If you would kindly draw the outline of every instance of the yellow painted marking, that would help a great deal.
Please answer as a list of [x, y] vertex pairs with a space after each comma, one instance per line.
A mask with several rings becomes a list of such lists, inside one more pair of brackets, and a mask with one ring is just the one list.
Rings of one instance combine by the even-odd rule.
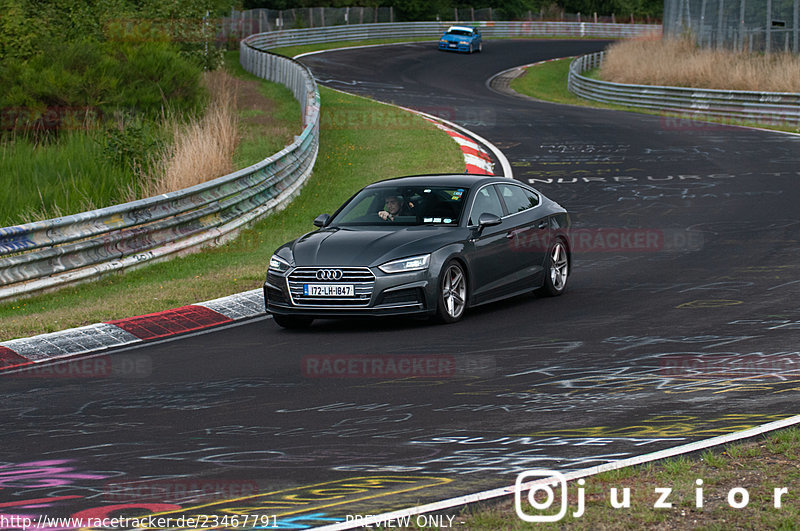
[[[255, 514], [267, 514], [279, 517], [351, 503], [409, 492], [450, 483], [452, 480], [447, 478], [420, 476], [377, 476], [373, 477], [359, 477], [322, 483], [219, 501], [187, 508], [160, 513], [154, 516], [177, 514], [188, 517], [199, 514], [218, 514], [222, 513], [242, 515]], [[359, 496], [365, 492], [369, 495]]]
[[690, 416], [660, 416], [645, 420], [636, 425], [619, 427], [605, 426], [590, 426], [571, 429], [550, 430], [514, 435], [516, 437], [549, 437], [556, 436], [572, 438], [593, 437], [668, 437], [716, 435], [741, 431], [765, 423], [785, 419], [793, 415], [784, 415], [730, 414], [714, 419]]
[[121, 227], [124, 223], [124, 219], [121, 214], [117, 214], [104, 221], [104, 224], [112, 228]]

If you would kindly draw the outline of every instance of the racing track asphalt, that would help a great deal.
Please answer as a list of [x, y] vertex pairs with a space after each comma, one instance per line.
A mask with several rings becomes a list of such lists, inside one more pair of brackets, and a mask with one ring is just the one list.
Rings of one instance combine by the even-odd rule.
[[[601, 41], [502, 41], [489, 41], [483, 53], [469, 56], [443, 53], [426, 43], [337, 51], [302, 58], [324, 85], [442, 115], [495, 143], [511, 161], [516, 179], [527, 180], [571, 211], [579, 236], [567, 294], [555, 299], [524, 297], [471, 311], [462, 322], [445, 327], [410, 321], [323, 321], [302, 332], [281, 330], [267, 318], [125, 349], [77, 363], [73, 378], [65, 368], [2, 376], [0, 507], [5, 514], [94, 516], [178, 511], [171, 514], [241, 514], [275, 517], [286, 525], [312, 526], [513, 484], [517, 473], [531, 468], [578, 469], [663, 449], [797, 414], [800, 251], [799, 186], [800, 138], [785, 134], [664, 119], [659, 117], [525, 101], [489, 90], [485, 81], [501, 70], [523, 64], [602, 49]], [[430, 371], [425, 377], [332, 377], [326, 370], [334, 360], [358, 360], [368, 356], [388, 372], [391, 361]]]

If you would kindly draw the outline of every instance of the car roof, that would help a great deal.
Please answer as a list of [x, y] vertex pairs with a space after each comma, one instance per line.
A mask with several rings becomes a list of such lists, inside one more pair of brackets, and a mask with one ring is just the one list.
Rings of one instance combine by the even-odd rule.
[[459, 30], [473, 32], [475, 31], [475, 28], [464, 26], [450, 26], [447, 31], [448, 32], [455, 30]]
[[468, 188], [491, 182], [518, 182], [511, 179], [491, 175], [477, 174], [427, 174], [423, 175], [405, 176], [379, 181], [368, 186], [369, 187], [379, 187], [383, 185], [400, 186], [455, 186]]

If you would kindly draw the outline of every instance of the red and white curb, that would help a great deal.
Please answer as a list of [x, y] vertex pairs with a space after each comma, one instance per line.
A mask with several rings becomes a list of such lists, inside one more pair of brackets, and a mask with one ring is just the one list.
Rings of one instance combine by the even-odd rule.
[[494, 175], [494, 164], [489, 154], [477, 143], [470, 138], [439, 122], [431, 118], [423, 116], [424, 119], [432, 123], [438, 128], [446, 133], [458, 144], [464, 156], [466, 173]]
[[262, 289], [256, 289], [214, 300], [172, 309], [156, 313], [117, 320], [26, 338], [11, 340], [0, 343], [0, 372], [49, 361], [69, 358], [149, 341], [157, 340], [264, 315], [264, 303]]

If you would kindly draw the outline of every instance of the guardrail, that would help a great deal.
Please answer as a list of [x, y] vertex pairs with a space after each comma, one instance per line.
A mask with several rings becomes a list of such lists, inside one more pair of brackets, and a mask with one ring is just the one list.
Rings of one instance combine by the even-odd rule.
[[570, 65], [568, 80], [568, 87], [571, 92], [583, 98], [604, 103], [670, 112], [682, 115], [703, 116], [774, 125], [800, 125], [800, 93], [755, 92], [645, 85], [623, 84], [603, 81], [586, 77], [582, 73], [600, 66], [604, 56], [604, 51], [575, 58]]
[[193, 251], [201, 247], [222, 242], [234, 236], [239, 229], [265, 215], [281, 208], [296, 194], [311, 172], [317, 155], [320, 110], [318, 90], [311, 74], [304, 66], [290, 59], [259, 50], [244, 40], [241, 44], [241, 62], [245, 69], [258, 76], [288, 86], [303, 108], [303, 131], [289, 146], [255, 165], [199, 185], [154, 197], [64, 217], [0, 229], [0, 300], [56, 288], [94, 278], [102, 274]]
[[[336, 26], [268, 32], [251, 36], [253, 45], [261, 49], [312, 44], [380, 39], [419, 39], [423, 38], [438, 39], [453, 22], [410, 22], [408, 23], [385, 23]], [[484, 38], [524, 38], [553, 36], [609, 38], [625, 38], [648, 33], [661, 31], [661, 25], [576, 22], [501, 21], [495, 22], [483, 21], [457, 24], [479, 27]]]

